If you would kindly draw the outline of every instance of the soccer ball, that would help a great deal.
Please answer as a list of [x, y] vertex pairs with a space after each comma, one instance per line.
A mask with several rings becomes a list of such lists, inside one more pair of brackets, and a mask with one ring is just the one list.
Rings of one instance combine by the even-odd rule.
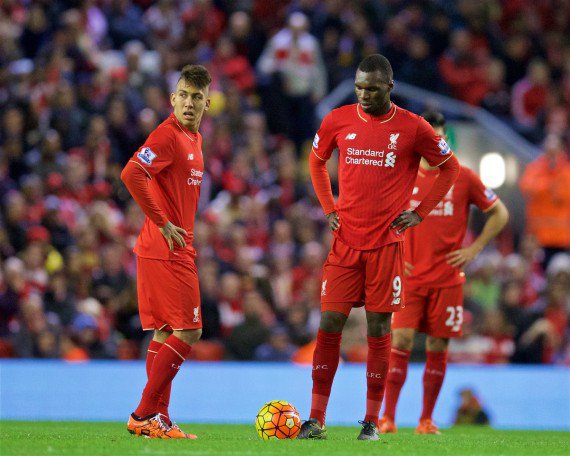
[[258, 435], [264, 440], [277, 439], [292, 439], [296, 438], [300, 431], [301, 423], [300, 415], [293, 405], [285, 401], [280, 400], [276, 400], [265, 403], [256, 416], [255, 424]]

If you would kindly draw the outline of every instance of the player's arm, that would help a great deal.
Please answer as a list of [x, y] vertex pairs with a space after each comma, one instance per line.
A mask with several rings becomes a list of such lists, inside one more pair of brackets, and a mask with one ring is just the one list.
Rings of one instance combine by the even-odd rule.
[[439, 167], [440, 172], [428, 194], [413, 211], [408, 210], [403, 212], [391, 223], [390, 227], [397, 230], [398, 234], [420, 223], [437, 205], [447, 193], [459, 175], [460, 167], [459, 163], [444, 139], [437, 135], [429, 123], [419, 116], [417, 122], [417, 129], [414, 148], [416, 152], [427, 160], [430, 165]]
[[323, 121], [320, 128], [315, 137], [309, 159], [309, 167], [311, 179], [316, 195], [327, 218], [329, 223], [329, 227], [334, 231], [340, 227], [340, 220], [335, 208], [335, 203], [332, 191], [331, 183], [327, 168], [327, 162], [335, 146], [332, 122], [332, 113], [328, 114]]
[[182, 228], [176, 226], [169, 221], [164, 213], [157, 204], [148, 188], [148, 182], [150, 178], [150, 174], [136, 161], [130, 160], [124, 168], [121, 174], [121, 179], [129, 191], [131, 195], [148, 218], [159, 227], [159, 229], [169, 245], [170, 250], [174, 250], [174, 241], [183, 248], [186, 244], [182, 235], [187, 235], [186, 231]]
[[509, 218], [509, 212], [505, 205], [499, 200], [487, 211], [488, 217], [481, 233], [472, 244], [464, 248], [451, 252], [446, 255], [448, 264], [455, 267], [461, 267], [475, 259], [479, 253], [483, 250], [488, 243], [500, 233], [507, 223]]
[[404, 211], [391, 223], [390, 227], [397, 230], [398, 234], [420, 223], [436, 206], [447, 193], [459, 175], [460, 166], [458, 161], [454, 155], [450, 155], [444, 162], [438, 165], [440, 172], [429, 192], [416, 209], [412, 211], [408, 210]]

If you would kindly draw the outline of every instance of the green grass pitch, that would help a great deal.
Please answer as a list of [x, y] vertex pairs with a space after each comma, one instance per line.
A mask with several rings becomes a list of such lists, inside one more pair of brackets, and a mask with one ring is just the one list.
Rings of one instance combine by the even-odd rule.
[[280, 440], [263, 441], [258, 437], [253, 425], [215, 425], [211, 424], [181, 425], [182, 429], [199, 435], [199, 440], [166, 440], [146, 439], [130, 436], [124, 423], [48, 422], [0, 421], [0, 452], [1, 456], [56, 455], [146, 455], [163, 455], [167, 456], [186, 455], [345, 455], [351, 456], [376, 454], [393, 455], [539, 455], [544, 456], [569, 454], [570, 442], [570, 432], [538, 431], [506, 431], [475, 427], [444, 429], [442, 436], [416, 436], [411, 429], [403, 429], [398, 434], [382, 436], [379, 442], [356, 441], [359, 427], [330, 427], [328, 441], [316, 441]]

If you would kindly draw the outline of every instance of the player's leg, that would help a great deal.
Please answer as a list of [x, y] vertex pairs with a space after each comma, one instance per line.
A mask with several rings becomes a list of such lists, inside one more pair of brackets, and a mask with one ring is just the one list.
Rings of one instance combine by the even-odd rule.
[[354, 304], [361, 302], [364, 296], [364, 275], [360, 262], [362, 253], [351, 249], [340, 241], [335, 238], [323, 269], [321, 296], [321, 320], [317, 336], [316, 346], [313, 358], [312, 378], [313, 382], [310, 418], [302, 426], [298, 438], [326, 438], [325, 421], [327, 407], [334, 378], [338, 365], [340, 354], [341, 334], [347, 318]]
[[[162, 397], [169, 399], [170, 386], [182, 363], [190, 353], [191, 347], [201, 336], [201, 323], [197, 271], [192, 262], [170, 262], [155, 260], [147, 260], [141, 261], [137, 260], [137, 267], [143, 273], [138, 275], [145, 293], [139, 293], [139, 307], [144, 327], [150, 325], [158, 329], [155, 333], [153, 348], [157, 348], [148, 373], [148, 380], [142, 395], [141, 401], [129, 420], [128, 429], [131, 433], [163, 438], [196, 438], [182, 432], [175, 426], [170, 426], [166, 421], [166, 417], [161, 414], [159, 404]], [[167, 328], [174, 328], [171, 333], [163, 329]], [[196, 303], [193, 307], [187, 303]]]
[[447, 350], [449, 338], [434, 337], [428, 335], [426, 341], [426, 363], [423, 378], [423, 403], [422, 412], [419, 425], [416, 429], [416, 433], [421, 434], [440, 434], [437, 426], [433, 423], [432, 416], [435, 405], [444, 380], [447, 364]]
[[360, 440], [378, 440], [378, 432], [377, 432], [380, 408], [382, 403], [388, 370], [391, 341], [391, 313], [377, 312], [366, 311], [367, 325], [367, 330], [368, 350], [366, 374], [367, 382], [366, 413], [362, 423], [363, 427], [358, 438]]
[[[146, 365], [147, 380], [148, 380], [154, 359], [158, 351], [171, 333], [173, 331], [161, 330], [154, 330], [153, 338], [150, 342], [147, 350]], [[159, 401], [159, 413], [161, 413], [169, 426], [171, 422], [168, 409], [169, 407], [171, 388], [169, 384], [165, 389]]]
[[416, 432], [422, 434], [435, 434], [439, 432], [432, 419], [432, 414], [445, 377], [447, 362], [447, 350], [449, 338], [454, 337], [460, 337], [462, 333], [463, 313], [463, 284], [443, 288], [435, 288], [430, 290], [429, 301], [427, 308], [427, 319], [425, 331], [428, 336], [426, 340], [426, 363], [423, 380], [423, 389], [424, 389], [422, 414]]
[[317, 336], [317, 341], [313, 357], [313, 363], [312, 378], [313, 382], [311, 402], [311, 410], [309, 420], [303, 423], [298, 439], [313, 438], [326, 438], [325, 417], [334, 378], [339, 363], [341, 338], [342, 331], [350, 309], [350, 304], [348, 304], [346, 313], [334, 311], [325, 311], [321, 313], [321, 320]]
[[[389, 367], [386, 386], [384, 415], [380, 421], [379, 426], [380, 433], [395, 433], [397, 430], [395, 423], [395, 417], [397, 404], [401, 390], [406, 380], [409, 360], [411, 351], [413, 347], [414, 338], [416, 330], [413, 328], [407, 328], [392, 328], [392, 346], [390, 354]], [[407, 307], [394, 315], [394, 319], [405, 313]]]
[[409, 359], [413, 344], [415, 332], [423, 329], [425, 317], [428, 289], [413, 287], [406, 287], [406, 305], [400, 311], [393, 314], [392, 323], [392, 347], [390, 355], [390, 362], [385, 395], [385, 411], [380, 423], [380, 433], [392, 433], [397, 431], [395, 420], [396, 408], [400, 393], [406, 379]]
[[404, 294], [402, 279], [404, 266], [403, 243], [397, 242], [372, 251], [367, 251], [364, 256], [366, 280], [365, 285], [365, 305], [368, 328], [368, 351], [366, 375], [367, 379], [367, 391], [366, 412], [363, 422], [363, 428], [358, 438], [369, 440], [378, 440], [378, 429], [379, 413], [385, 390], [389, 363], [391, 344], [391, 324], [392, 312], [397, 312], [401, 309]]

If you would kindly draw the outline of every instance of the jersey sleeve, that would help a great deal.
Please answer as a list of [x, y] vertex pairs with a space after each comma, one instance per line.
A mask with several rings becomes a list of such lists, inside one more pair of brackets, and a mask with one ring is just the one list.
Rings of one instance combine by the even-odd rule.
[[313, 140], [312, 151], [319, 159], [326, 161], [331, 157], [333, 150], [337, 147], [336, 140], [336, 131], [334, 119], [334, 111], [331, 111], [323, 120], [320, 127]]
[[174, 156], [175, 144], [176, 139], [174, 134], [166, 129], [162, 128], [151, 133], [145, 142], [133, 156], [130, 160], [144, 169], [148, 176], [152, 178], [165, 168], [171, 164]]
[[416, 136], [415, 151], [426, 159], [431, 166], [439, 166], [449, 158], [453, 153], [446, 141], [441, 136], [437, 135], [429, 123], [419, 116], [418, 121], [418, 128]]
[[476, 205], [481, 210], [484, 212], [491, 208], [499, 199], [495, 192], [491, 189], [485, 186], [478, 175], [470, 169], [464, 168], [461, 170], [466, 173], [468, 177], [469, 187], [469, 202]]

